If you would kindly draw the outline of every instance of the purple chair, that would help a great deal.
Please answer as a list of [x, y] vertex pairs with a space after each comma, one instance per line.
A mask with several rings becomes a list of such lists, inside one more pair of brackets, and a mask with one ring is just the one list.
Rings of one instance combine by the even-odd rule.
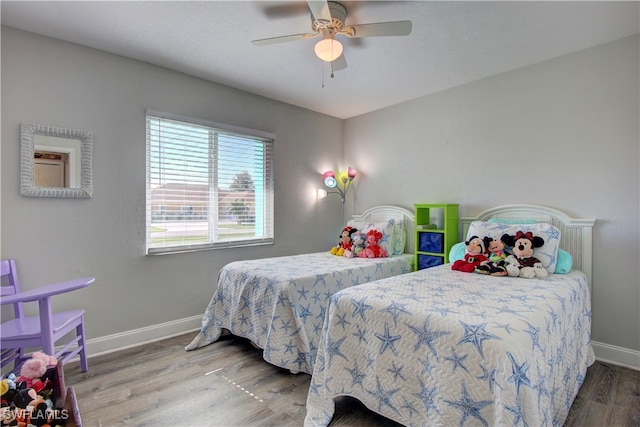
[[[84, 310], [75, 310], [53, 313], [51, 303], [51, 296], [80, 289], [95, 283], [95, 278], [91, 277], [72, 280], [43, 286], [39, 288], [20, 293], [18, 278], [14, 259], [0, 260], [1, 284], [0, 302], [2, 306], [10, 304], [14, 305], [14, 319], [3, 322], [0, 326], [0, 368], [14, 361], [16, 369], [25, 359], [31, 357], [24, 351], [29, 348], [40, 350], [49, 355], [53, 355], [63, 364], [79, 355], [81, 368], [84, 373], [88, 370], [84, 328]], [[25, 316], [22, 307], [23, 303], [38, 301], [39, 308], [39, 316]], [[75, 328], [75, 338], [64, 343], [56, 349], [56, 343]]]

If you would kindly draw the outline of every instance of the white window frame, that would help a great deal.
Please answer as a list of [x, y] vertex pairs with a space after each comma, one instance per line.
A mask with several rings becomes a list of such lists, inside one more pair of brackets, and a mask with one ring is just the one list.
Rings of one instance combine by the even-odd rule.
[[[146, 255], [155, 255], [237, 247], [274, 244], [274, 174], [273, 164], [275, 135], [268, 132], [249, 129], [147, 109], [146, 114]], [[233, 225], [224, 222], [225, 216], [220, 213], [218, 203], [221, 197], [232, 198], [235, 194], [228, 185], [231, 176], [246, 173], [247, 167], [251, 171], [252, 187], [246, 192], [251, 201], [245, 215], [236, 215], [239, 229], [230, 231]], [[172, 219], [166, 200], [159, 196], [168, 185], [185, 188], [178, 191], [172, 189], [171, 198], [177, 213], [181, 206], [190, 206], [196, 211], [193, 200], [195, 191], [188, 190], [199, 186], [198, 196], [205, 194], [201, 207], [192, 218], [182, 219], [178, 213]], [[176, 125], [182, 129], [197, 130], [202, 137], [197, 139], [174, 132], [179, 137], [161, 136]], [[173, 164], [168, 167], [170, 149], [174, 160], [177, 152], [185, 166], [180, 170]], [[199, 227], [195, 241], [190, 239], [189, 231]], [[171, 237], [170, 228], [180, 229], [177, 236]], [[190, 164], [199, 164], [198, 172], [191, 171]], [[161, 206], [165, 217], [159, 219], [158, 210]], [[209, 152], [203, 156], [203, 143]], [[205, 223], [193, 224], [194, 218]], [[251, 150], [249, 155], [245, 155], [243, 150]], [[243, 229], [242, 216], [246, 216]], [[230, 159], [235, 160], [232, 167]]]

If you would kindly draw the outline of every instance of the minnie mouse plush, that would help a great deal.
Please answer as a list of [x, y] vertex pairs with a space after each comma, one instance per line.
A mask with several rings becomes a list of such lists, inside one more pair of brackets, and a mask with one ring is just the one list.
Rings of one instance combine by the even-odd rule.
[[368, 258], [387, 257], [388, 255], [387, 251], [383, 248], [379, 246], [379, 242], [383, 237], [382, 233], [373, 229], [368, 231], [366, 235], [367, 244], [364, 250], [357, 255], [361, 258]]
[[514, 236], [506, 234], [501, 238], [507, 245], [512, 247], [511, 251], [513, 255], [508, 256], [506, 260], [509, 264], [506, 268], [510, 276], [514, 276], [526, 278], [542, 278], [547, 277], [547, 272], [540, 261], [533, 256], [534, 248], [542, 247], [545, 240], [538, 236], [534, 236], [531, 232], [526, 232], [520, 231]]
[[340, 235], [340, 241], [337, 246], [333, 247], [330, 251], [331, 254], [339, 256], [344, 256], [345, 252], [348, 251], [350, 252], [352, 247], [352, 235], [358, 230], [350, 226], [346, 226], [342, 231]]

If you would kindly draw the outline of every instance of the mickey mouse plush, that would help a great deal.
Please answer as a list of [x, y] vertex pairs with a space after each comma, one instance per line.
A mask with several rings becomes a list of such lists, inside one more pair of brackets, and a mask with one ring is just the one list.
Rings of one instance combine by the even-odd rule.
[[473, 236], [465, 242], [466, 248], [464, 259], [458, 260], [455, 261], [452, 266], [452, 270], [456, 270], [469, 273], [474, 272], [477, 267], [487, 260], [487, 258], [484, 254], [485, 252], [485, 248], [483, 240], [477, 236]]
[[352, 234], [352, 247], [350, 251], [345, 251], [344, 256], [349, 258], [354, 257], [359, 257], [359, 254], [365, 250], [365, 237], [361, 232], [357, 231]]
[[505, 250], [506, 246], [504, 240], [496, 240], [488, 236], [483, 239], [486, 248], [486, 252], [489, 259], [476, 268], [475, 272], [482, 274], [497, 276], [504, 276], [508, 275], [506, 266], [507, 264], [506, 259], [508, 255]]
[[514, 236], [506, 234], [501, 238], [507, 245], [512, 247], [511, 251], [513, 255], [508, 256], [506, 260], [509, 264], [506, 268], [510, 276], [514, 276], [526, 278], [542, 278], [547, 277], [547, 272], [540, 261], [532, 255], [535, 248], [544, 246], [544, 239], [538, 236], [534, 236], [531, 232], [518, 231]]

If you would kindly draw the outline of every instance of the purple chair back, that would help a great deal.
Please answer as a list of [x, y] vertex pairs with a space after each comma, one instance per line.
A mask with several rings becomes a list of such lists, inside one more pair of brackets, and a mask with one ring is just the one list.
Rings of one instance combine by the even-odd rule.
[[[4, 259], [0, 261], [0, 278], [1, 282], [0, 291], [0, 296], [14, 295], [20, 292], [19, 283], [14, 259]], [[23, 317], [22, 303], [17, 303], [13, 304], [14, 308], [14, 317]]]

